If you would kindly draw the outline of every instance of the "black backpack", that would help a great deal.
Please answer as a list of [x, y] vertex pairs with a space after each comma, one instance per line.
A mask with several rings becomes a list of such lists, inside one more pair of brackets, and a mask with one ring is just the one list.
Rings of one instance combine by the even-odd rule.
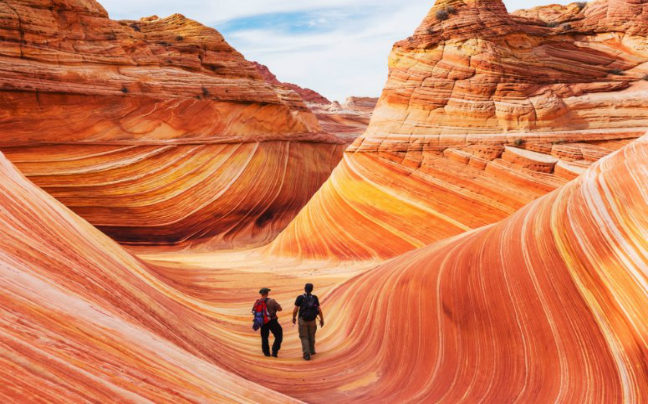
[[301, 305], [300, 312], [301, 317], [306, 321], [312, 321], [316, 319], [318, 314], [318, 309], [316, 305], [316, 299], [313, 295], [303, 294], [304, 298]]

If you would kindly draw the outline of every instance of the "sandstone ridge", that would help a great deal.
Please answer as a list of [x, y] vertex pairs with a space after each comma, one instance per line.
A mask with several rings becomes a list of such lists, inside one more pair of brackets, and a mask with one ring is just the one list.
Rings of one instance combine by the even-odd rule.
[[[413, 36], [395, 44], [389, 59], [390, 76], [366, 132], [348, 148], [344, 158], [329, 180], [283, 234], [269, 247], [272, 254], [352, 260], [389, 258], [433, 242], [502, 220], [537, 198], [567, 183], [597, 160], [634, 140], [648, 130], [648, 51], [646, 47], [648, 20], [645, 1], [601, 0], [581, 6], [549, 7], [509, 15], [501, 1], [468, 1], [438, 0]], [[546, 8], [560, 14], [549, 21], [566, 21], [557, 25], [543, 22]], [[356, 226], [340, 225], [349, 220]]]
[[30, 179], [119, 242], [135, 245], [203, 248], [207, 249], [265, 244], [286, 226], [327, 177], [340, 158], [347, 141], [322, 131], [316, 118], [295, 91], [267, 83], [252, 63], [231, 47], [217, 31], [178, 14], [165, 18], [149, 17], [134, 21], [112, 21], [100, 5], [93, 1], [8, 0], [0, 4], [0, 148]]

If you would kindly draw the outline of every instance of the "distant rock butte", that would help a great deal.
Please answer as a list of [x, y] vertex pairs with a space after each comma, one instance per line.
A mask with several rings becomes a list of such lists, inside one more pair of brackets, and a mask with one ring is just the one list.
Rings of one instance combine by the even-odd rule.
[[373, 113], [374, 110], [379, 99], [374, 97], [348, 97], [343, 105], [344, 108], [356, 111], [369, 113]]
[[268, 249], [274, 254], [349, 260], [364, 259], [385, 259], [442, 239], [504, 219], [535, 199], [567, 183], [594, 162], [643, 134], [648, 128], [648, 0], [600, 0], [585, 6], [548, 6], [510, 15], [500, 0], [438, 0], [413, 36], [395, 44], [389, 59], [390, 75], [366, 133], [355, 141], [332, 176], [290, 226]]
[[0, 4], [0, 148], [33, 181], [114, 238], [124, 243], [215, 248], [222, 246], [253, 245], [270, 241], [300, 210], [338, 162], [347, 141], [322, 131], [316, 118], [295, 91], [267, 83], [254, 66], [228, 44], [218, 32], [177, 14], [166, 18], [150, 17], [135, 21], [111, 21], [101, 5], [91, 0], [9, 0]]
[[364, 133], [369, 124], [378, 98], [362, 97], [348, 97], [344, 104], [341, 104], [336, 101], [329, 105], [313, 104], [307, 104], [311, 110], [315, 113], [323, 130], [333, 133], [351, 142]]
[[363, 97], [349, 97], [343, 105], [336, 101], [332, 102], [311, 89], [304, 89], [296, 85], [279, 81], [275, 75], [271, 72], [267, 66], [255, 62], [255, 66], [261, 75], [267, 82], [277, 87], [292, 90], [300, 95], [310, 109], [316, 116], [322, 129], [327, 132], [340, 136], [350, 143], [364, 133], [370, 121], [373, 110], [378, 100], [377, 98]]

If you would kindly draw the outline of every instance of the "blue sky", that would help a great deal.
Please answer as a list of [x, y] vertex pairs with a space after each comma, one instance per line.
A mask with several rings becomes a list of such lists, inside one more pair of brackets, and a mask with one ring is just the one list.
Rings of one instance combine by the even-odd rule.
[[[412, 34], [435, 2], [431, 0], [300, 0], [99, 0], [113, 19], [137, 19], [155, 14], [161, 17], [179, 13], [220, 30], [229, 43], [251, 60], [265, 64], [283, 81], [314, 89], [330, 99], [343, 101], [347, 96], [379, 96], [387, 77], [387, 59], [393, 43]], [[509, 11], [551, 3], [567, 4], [572, 1], [556, 0], [504, 0]]]

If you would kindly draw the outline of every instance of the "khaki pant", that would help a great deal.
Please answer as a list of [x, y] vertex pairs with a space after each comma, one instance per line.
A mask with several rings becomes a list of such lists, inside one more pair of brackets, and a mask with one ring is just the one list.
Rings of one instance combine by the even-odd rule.
[[315, 336], [317, 329], [317, 320], [307, 321], [306, 322], [303, 318], [299, 318], [299, 336], [301, 340], [303, 354], [307, 354], [311, 355], [316, 352], [315, 349]]

